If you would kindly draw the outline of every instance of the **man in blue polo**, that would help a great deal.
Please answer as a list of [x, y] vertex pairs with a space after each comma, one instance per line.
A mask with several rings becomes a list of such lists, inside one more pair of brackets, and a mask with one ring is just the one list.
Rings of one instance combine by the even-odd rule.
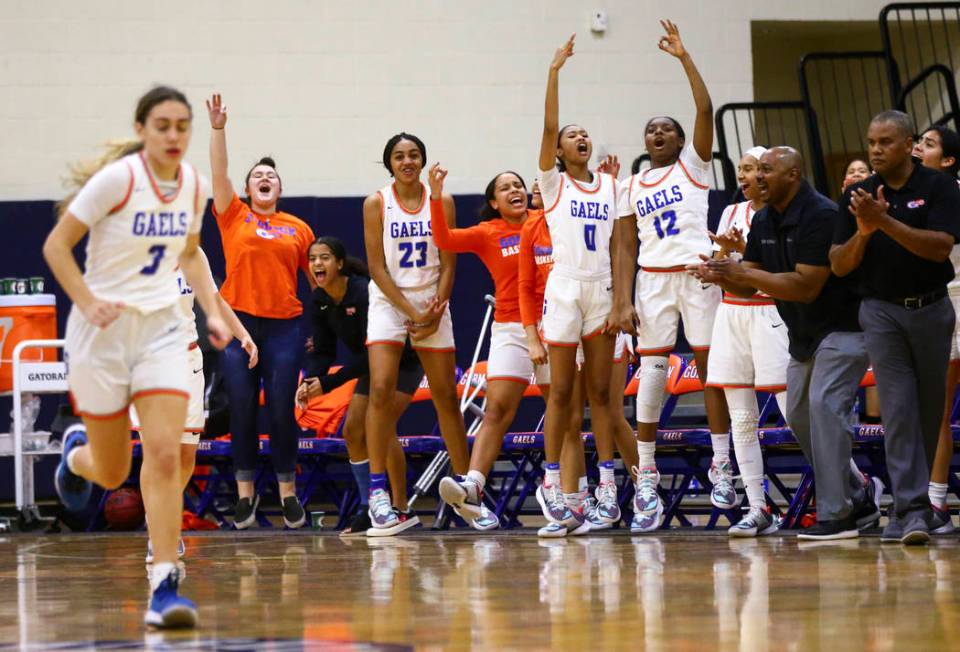
[[843, 197], [830, 258], [833, 272], [839, 276], [851, 275], [862, 298], [859, 317], [877, 381], [885, 438], [886, 459], [895, 506], [881, 540], [915, 544], [927, 543], [932, 515], [928, 492], [928, 480], [943, 410], [946, 374], [956, 316], [945, 286], [955, 277], [949, 254], [960, 237], [960, 192], [956, 182], [941, 172], [926, 168], [912, 158], [914, 126], [911, 117], [897, 110], [879, 113], [870, 123], [867, 136], [870, 162], [876, 174], [848, 188]]

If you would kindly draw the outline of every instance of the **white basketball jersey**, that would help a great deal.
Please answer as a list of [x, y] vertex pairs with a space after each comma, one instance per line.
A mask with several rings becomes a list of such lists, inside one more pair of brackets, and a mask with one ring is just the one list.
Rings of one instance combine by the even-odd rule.
[[640, 243], [638, 261], [640, 267], [665, 269], [700, 262], [699, 254], [709, 255], [713, 247], [708, 234], [708, 176], [711, 164], [701, 161], [692, 144], [688, 143], [682, 150], [677, 162], [668, 168], [649, 169], [630, 177], [621, 191], [618, 206], [620, 216], [636, 215]]
[[585, 280], [602, 280], [611, 277], [610, 241], [617, 216], [616, 193], [616, 182], [610, 174], [594, 173], [596, 178], [594, 187], [588, 187], [575, 180], [568, 173], [563, 173], [560, 179], [560, 190], [553, 205], [544, 212], [552, 243], [554, 268], [552, 272]]
[[175, 272], [178, 293], [180, 297], [179, 302], [180, 310], [187, 322], [188, 342], [193, 342], [198, 339], [198, 335], [194, 310], [194, 305], [195, 299], [193, 290], [186, 280], [178, 266]]
[[[747, 201], [729, 205], [723, 210], [717, 229], [717, 235], [723, 234], [732, 229], [736, 228], [740, 230], [744, 239], [747, 239], [755, 212], [750, 201]], [[743, 254], [731, 252], [730, 256], [740, 260]], [[713, 244], [713, 251], [719, 251], [719, 245]]]
[[393, 184], [378, 191], [381, 197], [383, 224], [383, 243], [386, 266], [388, 272], [398, 288], [422, 288], [438, 282], [440, 270], [439, 252], [433, 241], [430, 219], [431, 218], [427, 187], [423, 184], [423, 193], [420, 206], [413, 212], [407, 210], [396, 195]]
[[93, 294], [100, 299], [121, 302], [146, 314], [174, 304], [180, 299], [175, 272], [179, 257], [185, 246], [188, 233], [199, 232], [203, 207], [199, 206], [201, 183], [195, 168], [182, 162], [178, 176], [179, 190], [168, 199], [163, 196], [141, 154], [133, 154], [113, 163], [98, 174], [104, 173], [113, 166], [125, 166], [128, 170], [128, 187], [124, 201], [106, 214], [97, 218], [90, 227], [86, 253], [84, 279]]

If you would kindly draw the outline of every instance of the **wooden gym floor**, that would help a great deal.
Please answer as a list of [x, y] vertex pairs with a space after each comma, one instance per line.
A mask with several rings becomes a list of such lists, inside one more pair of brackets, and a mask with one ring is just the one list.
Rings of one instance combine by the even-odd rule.
[[960, 647], [960, 541], [954, 536], [936, 538], [928, 548], [881, 544], [876, 536], [828, 544], [804, 544], [789, 534], [756, 540], [738, 540], [700, 531], [634, 538], [621, 531], [584, 538], [539, 541], [531, 530], [487, 535], [417, 531], [403, 538], [344, 540], [326, 532], [216, 532], [187, 537], [185, 594], [199, 603], [201, 627], [194, 632], [162, 633], [145, 631], [141, 623], [147, 597], [143, 534], [79, 535], [13, 535], [0, 538], [0, 649], [207, 649], [336, 650], [410, 649], [439, 650], [567, 649], [572, 650], [843, 650], [934, 650]]

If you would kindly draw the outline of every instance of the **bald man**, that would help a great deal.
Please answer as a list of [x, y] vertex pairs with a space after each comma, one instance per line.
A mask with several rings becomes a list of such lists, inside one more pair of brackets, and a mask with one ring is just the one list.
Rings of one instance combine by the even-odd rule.
[[794, 148], [781, 146], [770, 149], [761, 156], [757, 180], [766, 207], [755, 213], [742, 263], [729, 258], [706, 260], [693, 271], [707, 281], [716, 282], [726, 291], [746, 298], [759, 290], [774, 298], [783, 324], [788, 330], [790, 358], [787, 373], [787, 420], [816, 476], [817, 524], [797, 535], [803, 539], [828, 540], [858, 537], [859, 531], [878, 523], [880, 514], [877, 503], [882, 487], [877, 481], [867, 482], [852, 461], [853, 407], [858, 386], [869, 364], [857, 315], [858, 299], [847, 282], [831, 274], [829, 254], [838, 213], [836, 204], [813, 189], [803, 178], [803, 159]]
[[854, 274], [862, 301], [859, 316], [877, 381], [883, 422], [886, 459], [895, 506], [881, 540], [913, 544], [927, 543], [933, 516], [926, 483], [936, 447], [945, 394], [945, 381], [956, 314], [947, 293], [947, 284], [955, 277], [949, 255], [960, 237], [960, 193], [956, 181], [939, 171], [929, 169], [912, 160], [914, 125], [908, 114], [888, 110], [872, 118], [867, 135], [870, 162], [876, 174], [848, 188], [841, 201], [841, 211], [830, 256], [833, 272], [841, 276]]

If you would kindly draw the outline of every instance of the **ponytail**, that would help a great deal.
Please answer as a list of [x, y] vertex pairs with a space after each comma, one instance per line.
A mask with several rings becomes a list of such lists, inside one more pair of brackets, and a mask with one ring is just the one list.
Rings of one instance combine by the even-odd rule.
[[103, 153], [97, 158], [72, 163], [68, 165], [68, 174], [63, 180], [64, 185], [71, 191], [57, 205], [57, 215], [58, 219], [63, 216], [72, 201], [85, 184], [98, 172], [108, 165], [124, 157], [143, 150], [143, 142], [136, 139], [119, 139], [106, 142]]

